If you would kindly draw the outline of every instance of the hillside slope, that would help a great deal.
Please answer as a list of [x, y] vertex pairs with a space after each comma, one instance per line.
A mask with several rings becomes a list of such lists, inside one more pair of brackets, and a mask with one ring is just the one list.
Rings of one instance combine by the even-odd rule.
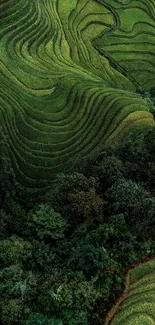
[[107, 321], [106, 324], [117, 325], [124, 324], [129, 325], [133, 324], [150, 325], [155, 323], [155, 294], [154, 296], [155, 288], [155, 259], [154, 259], [146, 263], [140, 265], [134, 269], [130, 270], [127, 276], [127, 283], [126, 294], [125, 298], [120, 300], [120, 303], [118, 303], [116, 311], [118, 312], [115, 317], [111, 321]]
[[0, 0], [1, 14], [0, 51], [1, 61], [1, 99], [0, 122], [4, 131], [8, 135], [9, 153], [18, 182], [28, 188], [43, 188], [52, 182], [54, 173], [61, 170], [68, 160], [77, 154], [85, 155], [104, 143], [111, 143], [114, 139], [118, 141], [133, 128], [155, 126], [154, 120], [146, 101], [136, 94], [136, 90], [152, 87], [155, 81], [154, 64], [154, 1], [139, 1], [137, 6], [137, 1], [67, 0]]

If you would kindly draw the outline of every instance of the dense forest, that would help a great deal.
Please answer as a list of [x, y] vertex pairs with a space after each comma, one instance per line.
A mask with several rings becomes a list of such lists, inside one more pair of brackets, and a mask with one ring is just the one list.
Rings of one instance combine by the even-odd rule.
[[113, 306], [124, 289], [124, 280], [127, 269], [155, 255], [155, 164], [154, 160], [155, 144], [155, 128], [148, 128], [144, 130], [136, 130], [117, 146], [103, 148], [84, 158], [70, 159], [69, 168], [56, 176], [51, 187], [41, 196], [18, 188], [18, 183], [14, 174], [7, 151], [7, 138], [1, 130], [0, 177], [1, 196], [0, 209], [0, 256], [2, 268], [0, 272], [0, 312], [1, 324], [14, 325], [20, 324], [25, 325], [98, 325], [103, 323], [109, 310]]

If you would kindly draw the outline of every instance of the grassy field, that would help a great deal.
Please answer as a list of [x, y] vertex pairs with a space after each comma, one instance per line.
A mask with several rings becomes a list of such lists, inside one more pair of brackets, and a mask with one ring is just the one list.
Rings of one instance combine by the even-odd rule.
[[43, 188], [49, 185], [56, 172], [62, 171], [68, 160], [78, 154], [86, 155], [98, 147], [115, 141], [119, 141], [134, 128], [140, 128], [155, 125], [153, 117], [149, 111], [148, 103], [135, 93], [137, 89], [150, 88], [155, 81], [154, 66], [154, 1], [138, 1], [66, 0], [0, 0], [1, 14], [0, 51], [1, 61], [1, 74], [0, 78], [1, 92], [0, 124], [8, 137], [9, 153], [18, 182], [23, 186], [29, 188]]

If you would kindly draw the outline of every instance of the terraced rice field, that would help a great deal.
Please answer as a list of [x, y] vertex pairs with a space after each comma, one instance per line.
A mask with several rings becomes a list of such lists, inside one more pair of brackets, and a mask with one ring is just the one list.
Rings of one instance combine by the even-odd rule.
[[106, 325], [154, 325], [155, 323], [155, 259], [154, 259], [146, 263], [140, 265], [134, 269], [130, 270], [127, 276], [126, 291], [125, 296], [124, 294], [124, 299], [121, 298], [116, 307], [115, 310], [117, 313], [114, 318], [110, 319], [110, 315], [112, 316], [114, 309], [113, 310], [109, 316], [105, 324]]
[[155, 125], [153, 117], [146, 101], [136, 94], [137, 89], [149, 89], [155, 85], [155, 61], [154, 46], [155, 0], [136, 1], [89, 0], [0, 0], [0, 19], [1, 23], [0, 38], [1, 73], [0, 78], [1, 90], [0, 123], [8, 137], [9, 153], [19, 184], [28, 188], [44, 188], [52, 182], [54, 173], [61, 171], [70, 158], [78, 154], [85, 155], [101, 145], [118, 141], [132, 129]]

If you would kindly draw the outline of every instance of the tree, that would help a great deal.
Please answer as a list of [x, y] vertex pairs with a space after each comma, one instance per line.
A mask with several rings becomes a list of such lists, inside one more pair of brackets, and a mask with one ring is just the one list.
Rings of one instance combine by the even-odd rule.
[[8, 227], [9, 229], [9, 225], [11, 217], [11, 216], [7, 214], [6, 213], [3, 209], [0, 209], [0, 238], [2, 238], [2, 239], [8, 236], [9, 234], [8, 235], [9, 230]]
[[8, 325], [19, 324], [20, 321], [22, 317], [22, 305], [20, 299], [16, 298], [8, 300], [7, 298], [2, 304], [1, 302], [1, 321], [3, 325]]
[[147, 197], [149, 198], [145, 198], [138, 203], [140, 204], [135, 205], [133, 208], [133, 210], [128, 222], [129, 222], [130, 225], [134, 233], [136, 233], [141, 239], [145, 240], [150, 238], [154, 239], [155, 233], [155, 198], [153, 197]]
[[24, 234], [25, 230], [25, 226], [26, 212], [20, 205], [17, 201], [11, 198], [9, 198], [8, 204], [7, 202], [7, 207], [0, 209], [0, 237], [5, 238], [5, 237], [9, 237], [14, 234], [19, 235], [19, 237], [22, 237]]
[[97, 177], [98, 177], [101, 191], [103, 192], [109, 188], [114, 182], [120, 179], [123, 179], [126, 175], [126, 170], [123, 161], [122, 161], [115, 155], [114, 154], [106, 155], [106, 151], [105, 154], [102, 158], [102, 159], [94, 168], [93, 175]]
[[47, 273], [51, 271], [56, 264], [57, 266], [58, 260], [58, 255], [56, 252], [56, 251], [55, 247], [51, 246], [50, 244], [46, 244], [42, 241], [33, 240], [32, 245], [33, 246], [32, 251], [32, 267], [33, 269], [42, 273], [44, 272], [48, 272]]
[[0, 274], [0, 320], [5, 324], [15, 324], [20, 322], [23, 317], [27, 317], [31, 310], [31, 306], [36, 299], [37, 277], [30, 271], [26, 271], [22, 268], [20, 264], [15, 264], [17, 265], [12, 265], [1, 269]]
[[11, 161], [8, 153], [9, 151], [7, 138], [2, 129], [2, 127], [0, 127], [0, 208], [5, 205], [8, 200], [15, 195], [16, 192], [15, 187], [16, 189], [15, 182], [15, 176], [11, 165]]
[[46, 240], [56, 240], [60, 239], [64, 237], [64, 234], [67, 228], [67, 220], [59, 213], [55, 212], [53, 208], [50, 205], [46, 204], [40, 204], [32, 211], [28, 214], [27, 221], [27, 233], [31, 236], [35, 235], [34, 236], [39, 240], [45, 239]]
[[102, 296], [101, 290], [96, 286], [97, 277], [93, 277], [88, 281], [85, 279], [80, 279], [79, 277], [75, 277], [72, 279], [65, 277], [63, 278], [61, 283], [55, 283], [48, 291], [49, 298], [52, 303], [58, 311], [59, 311], [60, 315], [67, 309], [69, 309], [75, 311], [88, 311], [92, 310], [92, 309], [95, 304], [96, 300]]
[[37, 312], [31, 312], [29, 315], [28, 319], [23, 321], [22, 320], [22, 325], [63, 325], [62, 321], [53, 317], [54, 318], [51, 318], [42, 314], [43, 313]]
[[105, 196], [110, 206], [110, 210], [112, 214], [123, 213], [129, 216], [132, 212], [134, 206], [139, 204], [143, 199], [149, 196], [149, 194], [142, 186], [135, 182], [131, 180], [129, 180], [121, 179], [117, 181], [106, 191]]
[[65, 310], [66, 311], [62, 312], [62, 317], [64, 320], [64, 324], [71, 325], [88, 325], [88, 321], [90, 317], [90, 313], [88, 311], [84, 310], [77, 310], [79, 311], [69, 309], [65, 309]]
[[67, 215], [70, 215], [72, 220], [72, 217], [74, 217], [74, 223], [78, 222], [79, 218], [81, 220], [87, 219], [91, 224], [94, 220], [99, 221], [100, 221], [104, 218], [103, 215], [103, 208], [105, 203], [103, 198], [96, 194], [96, 192], [94, 188], [90, 188], [88, 191], [76, 190], [73, 191], [68, 194], [68, 198], [69, 204], [66, 206], [64, 208], [67, 213]]
[[26, 241], [23, 239], [14, 235], [7, 239], [3, 240], [0, 241], [0, 255], [1, 265], [6, 266], [25, 263], [28, 262], [29, 259], [31, 259], [32, 253], [32, 246], [30, 242]]
[[49, 202], [55, 209], [60, 211], [60, 212], [64, 211], [64, 206], [65, 206], [69, 203], [68, 198], [68, 194], [75, 191], [76, 190], [89, 191], [90, 187], [96, 189], [98, 185], [98, 181], [97, 179], [93, 177], [89, 177], [89, 178], [83, 175], [82, 173], [75, 172], [71, 174], [64, 174], [62, 173], [57, 175], [56, 179], [53, 181], [53, 185], [48, 193], [47, 192], [46, 198], [46, 202]]
[[105, 246], [99, 246], [99, 244], [94, 245], [94, 244], [89, 241], [89, 237], [85, 239], [81, 239], [80, 241], [76, 243], [75, 247], [72, 248], [69, 260], [68, 261], [68, 266], [75, 271], [76, 270], [82, 270], [84, 274], [87, 278], [91, 278], [91, 276], [98, 276], [103, 275], [104, 271], [107, 270], [111, 262], [109, 255], [107, 251], [104, 247]]
[[154, 160], [155, 138], [155, 128], [150, 127], [152, 128], [142, 129], [128, 136], [117, 149], [117, 154], [124, 163], [126, 170], [126, 176], [134, 181], [137, 181], [143, 184], [149, 188], [151, 192], [155, 190], [155, 165]]

